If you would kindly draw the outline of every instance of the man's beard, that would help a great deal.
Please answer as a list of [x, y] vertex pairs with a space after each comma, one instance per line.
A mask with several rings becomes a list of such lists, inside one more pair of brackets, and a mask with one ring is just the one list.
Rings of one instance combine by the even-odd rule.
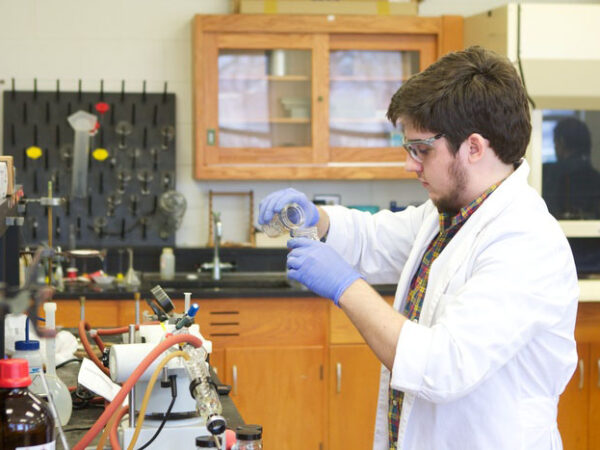
[[445, 195], [434, 201], [434, 203], [440, 213], [446, 213], [452, 216], [456, 215], [464, 205], [460, 203], [467, 183], [467, 173], [457, 157], [448, 169], [448, 174], [453, 183], [452, 187], [450, 189]]

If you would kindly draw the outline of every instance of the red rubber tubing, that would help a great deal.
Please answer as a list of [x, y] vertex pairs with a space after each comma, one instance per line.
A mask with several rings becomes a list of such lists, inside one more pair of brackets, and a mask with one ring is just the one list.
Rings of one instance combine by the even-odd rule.
[[[98, 335], [102, 336], [103, 335], [112, 335], [126, 333], [129, 331], [129, 327], [125, 326], [123, 327], [116, 328], [100, 329], [96, 330]], [[139, 325], [135, 325], [135, 329], [139, 331]]]
[[123, 406], [117, 414], [117, 417], [111, 427], [109, 435], [109, 439], [112, 450], [121, 450], [120, 444], [118, 436], [118, 427], [120, 423], [122, 418], [129, 409], [129, 406]]
[[160, 342], [142, 361], [126, 381], [111, 403], [107, 406], [105, 410], [92, 427], [80, 441], [74, 446], [72, 450], [84, 450], [92, 441], [103, 428], [115, 412], [122, 404], [126, 396], [141, 376], [153, 362], [156, 359], [165, 351], [176, 344], [186, 342], [198, 348], [202, 346], [202, 341], [198, 338], [189, 334], [179, 334], [167, 337], [164, 341]]
[[92, 337], [96, 343], [102, 353], [103, 351], [104, 353], [105, 347], [104, 343], [98, 334], [97, 333], [92, 336]]
[[95, 354], [89, 342], [87, 337], [86, 330], [92, 329], [86, 321], [80, 321], [78, 327], [80, 339], [84, 348], [86, 352], [90, 358], [97, 366], [100, 370], [108, 376], [110, 376], [110, 372], [108, 368], [104, 366]]

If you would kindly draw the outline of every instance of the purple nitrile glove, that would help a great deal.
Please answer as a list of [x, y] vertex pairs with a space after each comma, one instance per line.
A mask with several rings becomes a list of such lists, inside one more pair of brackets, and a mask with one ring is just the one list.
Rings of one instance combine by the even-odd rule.
[[[259, 211], [258, 224], [263, 225], [270, 223], [274, 215], [279, 213], [288, 203], [297, 203], [305, 212], [305, 220], [304, 227], [311, 227], [316, 225], [319, 219], [319, 213], [317, 207], [309, 200], [305, 194], [292, 188], [288, 188], [282, 190], [276, 191], [270, 194], [261, 201], [259, 205]], [[294, 223], [294, 217], [290, 217]]]
[[288, 241], [287, 245], [290, 250], [287, 258], [288, 278], [298, 281], [320, 296], [331, 299], [339, 307], [339, 298], [353, 282], [362, 276], [352, 267], [330, 246], [324, 243], [304, 238], [296, 238]]

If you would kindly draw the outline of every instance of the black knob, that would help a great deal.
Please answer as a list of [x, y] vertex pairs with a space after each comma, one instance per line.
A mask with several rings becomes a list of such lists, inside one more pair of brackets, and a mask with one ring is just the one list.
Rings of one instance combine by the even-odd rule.
[[106, 367], [109, 368], [109, 358], [110, 348], [108, 347], [106, 347], [103, 352], [101, 359], [102, 364]]

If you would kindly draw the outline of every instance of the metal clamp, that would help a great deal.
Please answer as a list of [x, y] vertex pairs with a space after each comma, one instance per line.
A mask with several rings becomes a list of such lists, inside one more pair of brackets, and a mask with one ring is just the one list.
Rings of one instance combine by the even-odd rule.
[[41, 205], [44, 206], [54, 206], [52, 207], [60, 206], [64, 201], [64, 199], [59, 197], [43, 197], [39, 199]]

